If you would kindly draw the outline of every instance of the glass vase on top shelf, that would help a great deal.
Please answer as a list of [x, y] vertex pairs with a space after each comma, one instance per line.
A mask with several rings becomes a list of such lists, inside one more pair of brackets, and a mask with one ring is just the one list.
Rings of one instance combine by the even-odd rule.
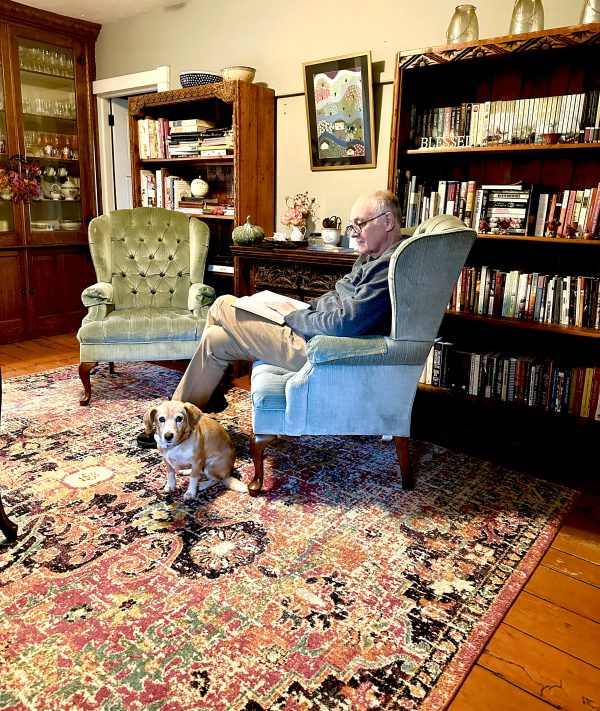
[[80, 176], [74, 62], [72, 50], [27, 39], [20, 39], [18, 45], [20, 72], [21, 98], [26, 155], [27, 161], [39, 165], [41, 195], [30, 203], [30, 222], [32, 232], [71, 231], [81, 230], [83, 225], [80, 195]]

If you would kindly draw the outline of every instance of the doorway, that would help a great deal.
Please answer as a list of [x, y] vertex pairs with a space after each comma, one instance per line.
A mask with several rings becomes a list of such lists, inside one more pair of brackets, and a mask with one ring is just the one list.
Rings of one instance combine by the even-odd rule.
[[102, 213], [106, 214], [112, 210], [132, 207], [133, 203], [131, 180], [131, 166], [129, 144], [128, 97], [135, 95], [168, 90], [170, 86], [170, 66], [162, 66], [153, 70], [93, 82], [93, 92], [97, 97], [99, 173], [102, 190], [98, 200]]

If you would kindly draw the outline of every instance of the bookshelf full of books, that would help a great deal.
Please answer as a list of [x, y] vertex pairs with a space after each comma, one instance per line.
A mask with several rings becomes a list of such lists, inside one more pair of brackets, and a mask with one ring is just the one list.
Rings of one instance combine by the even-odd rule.
[[206, 280], [220, 293], [233, 291], [234, 266], [230, 250], [232, 229], [250, 215], [253, 223], [258, 224], [268, 231], [274, 223], [274, 92], [268, 88], [241, 81], [227, 81], [218, 83], [133, 97], [129, 101], [133, 196], [135, 206], [158, 207], [180, 211], [207, 222], [210, 230], [210, 241]]
[[577, 432], [588, 441], [600, 434], [600, 135], [600, 24], [590, 24], [397, 53], [388, 185], [399, 196], [405, 226], [415, 226], [427, 218], [444, 213], [456, 215], [479, 234], [457, 282], [443, 322], [422, 377], [418, 400], [429, 404], [428, 415], [439, 408], [452, 420], [466, 407], [482, 428], [506, 430], [507, 421], [531, 432]]

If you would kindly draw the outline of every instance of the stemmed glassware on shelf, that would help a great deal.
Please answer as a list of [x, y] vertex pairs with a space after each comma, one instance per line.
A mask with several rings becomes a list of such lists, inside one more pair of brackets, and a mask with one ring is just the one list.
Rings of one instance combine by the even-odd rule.
[[23, 45], [19, 45], [19, 58], [20, 68], [24, 70], [50, 74], [58, 76], [73, 77], [73, 59], [70, 53], [61, 51], [57, 49], [53, 50], [46, 47], [30, 47]]

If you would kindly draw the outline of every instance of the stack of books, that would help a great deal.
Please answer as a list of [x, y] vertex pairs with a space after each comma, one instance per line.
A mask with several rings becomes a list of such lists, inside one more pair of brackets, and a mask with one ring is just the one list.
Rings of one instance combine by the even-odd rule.
[[224, 204], [219, 202], [218, 198], [196, 198], [192, 196], [182, 196], [177, 205], [177, 210], [190, 214], [195, 214], [231, 216], [234, 215], [234, 207], [230, 204]]
[[199, 152], [201, 156], [223, 156], [233, 153], [234, 143], [232, 128], [214, 128], [206, 131], [200, 143]]
[[169, 134], [167, 143], [169, 156], [174, 157], [197, 156], [204, 136], [206, 132], [214, 127], [214, 122], [194, 118], [169, 121]]

